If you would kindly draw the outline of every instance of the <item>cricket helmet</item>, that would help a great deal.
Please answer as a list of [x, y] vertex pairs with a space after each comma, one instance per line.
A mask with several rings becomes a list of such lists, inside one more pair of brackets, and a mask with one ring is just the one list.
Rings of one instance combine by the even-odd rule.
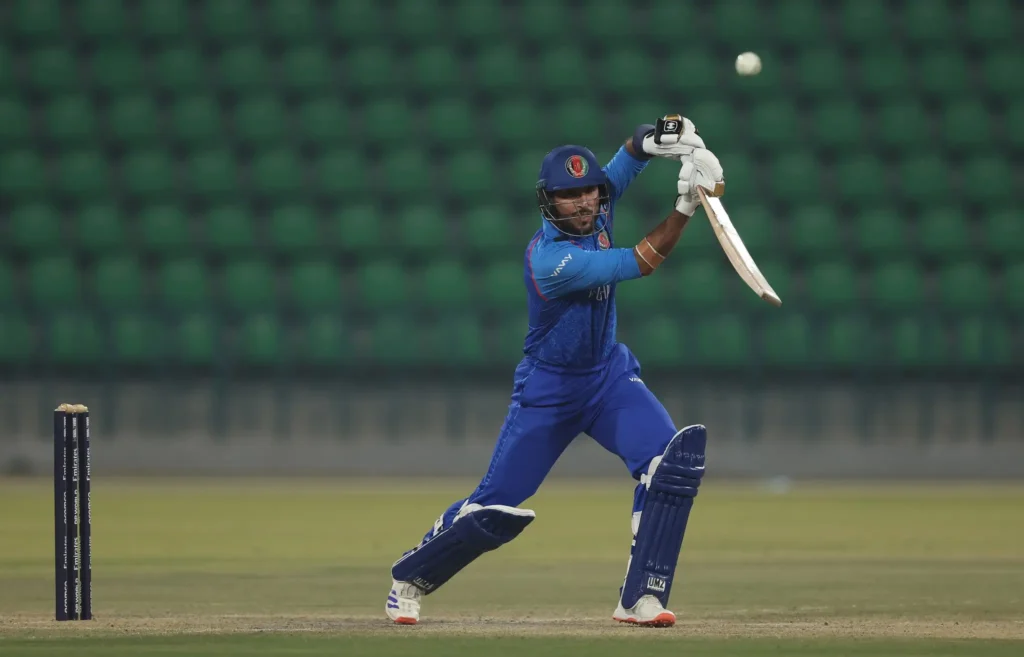
[[593, 153], [586, 147], [575, 145], [563, 145], [549, 152], [542, 161], [536, 187], [537, 200], [542, 216], [562, 232], [566, 232], [557, 225], [566, 219], [558, 217], [555, 211], [552, 192], [593, 186], [599, 189], [599, 212], [606, 212], [610, 201], [610, 193], [608, 179]]

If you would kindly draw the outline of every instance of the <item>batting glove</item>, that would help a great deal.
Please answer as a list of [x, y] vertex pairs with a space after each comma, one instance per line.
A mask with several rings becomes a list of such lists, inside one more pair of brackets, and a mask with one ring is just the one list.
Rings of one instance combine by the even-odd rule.
[[701, 148], [693, 150], [691, 154], [683, 157], [677, 185], [677, 197], [675, 207], [677, 211], [688, 216], [692, 215], [700, 204], [697, 187], [703, 187], [708, 196], [721, 196], [724, 192], [724, 180], [723, 169], [717, 157], [709, 150]]
[[641, 157], [648, 159], [655, 157], [661, 157], [675, 159], [691, 154], [695, 148], [705, 148], [705, 144], [699, 135], [692, 121], [677, 114], [671, 114], [658, 119], [656, 125], [646, 124], [639, 126], [633, 136], [633, 149]]

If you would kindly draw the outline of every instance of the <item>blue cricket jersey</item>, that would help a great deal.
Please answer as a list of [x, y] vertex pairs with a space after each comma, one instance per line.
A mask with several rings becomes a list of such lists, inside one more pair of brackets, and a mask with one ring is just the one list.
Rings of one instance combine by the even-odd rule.
[[614, 248], [614, 210], [616, 202], [648, 162], [636, 159], [621, 147], [604, 168], [608, 179], [610, 199], [608, 210], [595, 220], [596, 232], [587, 236], [568, 236], [542, 218], [542, 228], [535, 233], [526, 250], [524, 279], [527, 289], [530, 325], [523, 345], [526, 356], [549, 367], [570, 371], [598, 369], [609, 358], [616, 343], [615, 289], [618, 282], [642, 277], [631, 248]]

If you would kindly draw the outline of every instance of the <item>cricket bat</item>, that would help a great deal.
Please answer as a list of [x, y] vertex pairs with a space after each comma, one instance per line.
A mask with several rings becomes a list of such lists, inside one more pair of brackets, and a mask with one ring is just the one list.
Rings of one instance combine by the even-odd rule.
[[[698, 196], [719, 242], [735, 270], [749, 287], [760, 297], [777, 307], [781, 306], [781, 300], [760, 271], [738, 234], [719, 196], [706, 193], [705, 188], [697, 187]], [[715, 193], [720, 194], [718, 189]]]

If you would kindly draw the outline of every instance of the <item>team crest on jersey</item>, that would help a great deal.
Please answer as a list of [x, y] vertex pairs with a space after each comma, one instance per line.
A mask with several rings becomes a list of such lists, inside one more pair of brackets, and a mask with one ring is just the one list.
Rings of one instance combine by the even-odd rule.
[[572, 155], [566, 160], [565, 165], [566, 171], [574, 178], [582, 178], [588, 174], [589, 166], [585, 158], [579, 155]]
[[610, 240], [606, 231], [602, 230], [597, 237], [597, 241], [600, 248], [604, 250], [610, 248]]

